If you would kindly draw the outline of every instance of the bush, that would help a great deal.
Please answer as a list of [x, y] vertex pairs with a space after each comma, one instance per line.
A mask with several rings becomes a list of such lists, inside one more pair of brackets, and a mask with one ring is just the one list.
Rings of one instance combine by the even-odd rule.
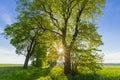
[[58, 76], [58, 78], [57, 76], [55, 80], [68, 80], [67, 77], [68, 76]]
[[36, 80], [52, 80], [50, 76], [45, 76], [47, 77], [41, 77], [38, 79]]
[[63, 68], [58, 66], [55, 66], [55, 67], [51, 69], [50, 74], [50, 75], [52, 79], [53, 80], [68, 80], [64, 73]]

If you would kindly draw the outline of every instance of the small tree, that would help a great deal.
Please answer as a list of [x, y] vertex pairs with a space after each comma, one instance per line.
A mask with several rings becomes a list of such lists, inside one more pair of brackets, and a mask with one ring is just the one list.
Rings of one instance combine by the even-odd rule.
[[[32, 12], [32, 8], [28, 7], [28, 6], [32, 5], [28, 3], [30, 2], [25, 0], [23, 1], [21, 0], [17, 2], [18, 5], [17, 9], [19, 13], [18, 17], [17, 18], [17, 22], [14, 23], [10, 25], [7, 25], [7, 26], [4, 31], [5, 36], [10, 38], [11, 39], [10, 43], [14, 46], [15, 46], [17, 55], [18, 54], [21, 54], [26, 56], [23, 68], [25, 69], [29, 66], [28, 65], [29, 60], [34, 53], [36, 49], [34, 48], [37, 48], [36, 44], [42, 43], [43, 38], [46, 38], [43, 35], [45, 31], [46, 30], [42, 27], [48, 26], [49, 25], [44, 23], [45, 19], [44, 19], [40, 16], [44, 16], [41, 14], [37, 14], [35, 15], [33, 10]], [[45, 39], [44, 40], [45, 42]]]
[[45, 45], [46, 44], [37, 44], [35, 49], [34, 53], [31, 58], [32, 62], [32, 65], [36, 67], [43, 67], [43, 65], [46, 61], [47, 57], [46, 58], [47, 53], [47, 49]]

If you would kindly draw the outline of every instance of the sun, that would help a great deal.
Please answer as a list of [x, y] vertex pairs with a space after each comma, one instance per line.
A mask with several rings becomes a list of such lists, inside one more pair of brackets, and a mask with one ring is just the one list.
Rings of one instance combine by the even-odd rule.
[[59, 51], [57, 52], [62, 53], [63, 51], [63, 49], [61, 48], [57, 50]]

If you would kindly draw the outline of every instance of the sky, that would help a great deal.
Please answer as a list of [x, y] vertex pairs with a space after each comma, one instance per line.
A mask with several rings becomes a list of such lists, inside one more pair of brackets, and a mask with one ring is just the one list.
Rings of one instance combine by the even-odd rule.
[[[119, 37], [120, 31], [120, 4], [119, 6], [120, 0], [107, 0], [106, 6], [103, 10], [104, 14], [104, 16], [100, 17], [99, 21], [98, 22], [98, 28], [99, 26], [98, 30], [99, 34], [103, 35], [102, 36], [102, 40], [104, 44], [100, 48], [104, 54], [104, 63], [120, 63], [120, 35]], [[0, 64], [23, 64], [24, 62], [25, 57], [22, 55], [17, 55], [15, 52], [15, 48], [10, 44], [10, 40], [5, 38], [3, 35], [0, 35]], [[16, 11], [16, 5], [15, 0], [0, 0], [0, 33], [2, 33], [3, 32], [5, 27], [7, 24], [11, 24], [15, 22], [16, 20], [17, 15], [18, 13]]]

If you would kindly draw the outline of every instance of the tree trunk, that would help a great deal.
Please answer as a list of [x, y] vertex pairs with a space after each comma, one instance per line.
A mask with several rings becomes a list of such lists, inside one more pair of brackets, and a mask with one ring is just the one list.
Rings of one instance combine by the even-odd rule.
[[66, 48], [65, 49], [65, 53], [64, 58], [65, 62], [64, 63], [64, 72], [67, 76], [67, 74], [71, 74], [71, 66], [70, 55], [70, 51], [68, 47]]
[[28, 45], [28, 49], [27, 52], [28, 52], [25, 60], [23, 68], [26, 69], [28, 68], [28, 64], [29, 60], [32, 55], [36, 45], [36, 41], [31, 40], [33, 41], [31, 42], [30, 47]]
[[28, 68], [28, 64], [30, 57], [30, 55], [28, 53], [25, 59], [23, 68], [26, 69]]
[[76, 75], [78, 72], [77, 67], [77, 63], [73, 62], [75, 63], [71, 63], [71, 73], [72, 75]]

